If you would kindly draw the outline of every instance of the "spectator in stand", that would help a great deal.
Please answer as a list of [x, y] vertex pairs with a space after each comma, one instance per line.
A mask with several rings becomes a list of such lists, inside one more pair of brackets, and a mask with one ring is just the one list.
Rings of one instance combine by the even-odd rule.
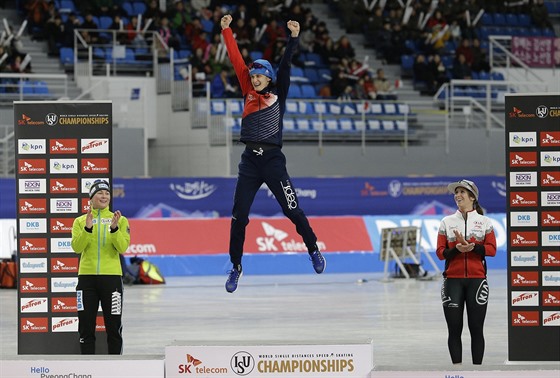
[[92, 13], [87, 13], [84, 19], [84, 22], [80, 25], [80, 29], [93, 29], [86, 31], [82, 31], [82, 36], [86, 36], [88, 38], [85, 38], [88, 43], [98, 43], [99, 41], [99, 37], [98, 33], [93, 30], [98, 30], [98, 25], [94, 22], [93, 15]]
[[335, 46], [334, 52], [337, 58], [341, 60], [346, 58], [349, 59], [353, 59], [355, 56], [355, 51], [349, 39], [346, 35], [342, 35], [338, 41]]
[[489, 72], [490, 70], [490, 66], [488, 61], [486, 52], [481, 46], [480, 41], [477, 37], [472, 40], [472, 48], [473, 58], [471, 67], [472, 71], [478, 72], [482, 71]]
[[447, 24], [446, 20], [444, 18], [442, 11], [438, 10], [436, 10], [433, 15], [433, 16], [428, 19], [426, 26], [428, 29], [432, 29], [437, 25], [441, 26], [440, 27], [440, 28], [444, 28]]
[[169, 12], [170, 28], [177, 30], [185, 30], [187, 25], [194, 21], [191, 15], [191, 10], [186, 7], [183, 1], [179, 0], [174, 2], [174, 8]]
[[364, 80], [363, 84], [364, 90], [367, 96], [366, 98], [369, 99], [376, 99], [377, 95], [377, 91], [375, 87], [374, 81], [369, 71], [366, 71], [366, 73], [363, 78]]
[[180, 46], [179, 41], [174, 32], [169, 26], [169, 19], [165, 15], [159, 19], [159, 26], [157, 31], [163, 41], [167, 46], [176, 50], [179, 50]]
[[211, 84], [211, 96], [214, 98], [235, 98], [242, 97], [238, 87], [234, 85], [232, 78], [228, 69], [223, 66], [217, 75], [216, 73], [214, 77]]
[[144, 34], [142, 30], [142, 25], [140, 25], [137, 16], [132, 16], [128, 25], [126, 26], [128, 42], [131, 45], [136, 48], [144, 48], [148, 47], [147, 43], [144, 37]]
[[366, 35], [370, 36], [371, 40], [366, 42], [366, 44], [370, 43], [372, 47], [377, 47], [378, 43], [378, 34], [384, 29], [383, 9], [378, 6], [376, 6], [373, 11], [373, 15], [368, 18], [365, 28]]
[[193, 18], [191, 22], [188, 22], [182, 30], [184, 30], [184, 34], [188, 43], [192, 45], [192, 41], [199, 37], [200, 35], [203, 31], [203, 27], [200, 18], [196, 17], [194, 18]]
[[460, 56], [458, 55], [463, 54], [465, 56], [465, 60], [468, 65], [471, 66], [473, 62], [473, 52], [471, 46], [470, 40], [466, 38], [463, 38], [460, 45], [456, 50], [455, 52], [455, 56]]
[[[377, 96], [376, 97], [377, 100], [397, 100], [397, 96], [396, 92], [397, 88], [397, 85], [391, 83], [386, 77], [383, 68], [377, 69], [376, 76], [374, 80], [374, 85], [376, 89]], [[399, 82], [397, 80], [395, 83]]]
[[67, 21], [64, 24], [64, 47], [74, 47], [74, 30], [80, 27], [80, 21], [75, 13], [71, 12], [68, 17]]
[[29, 58], [27, 60], [26, 58], [28, 54], [16, 54], [13, 59], [13, 60], [11, 64], [11, 69], [12, 73], [20, 74], [23, 73], [32, 73], [31, 62]]
[[[152, 18], [154, 25], [158, 25], [161, 19], [164, 15], [164, 13], [160, 10], [159, 5], [157, 0], [151, 0], [148, 4], [146, 10], [143, 15], [143, 18], [147, 20]], [[169, 19], [168, 22], [169, 24]]]
[[240, 47], [246, 47], [250, 48], [252, 44], [252, 38], [253, 36], [247, 24], [244, 19], [240, 18], [236, 20], [234, 25], [232, 25], [232, 30], [236, 37], [237, 42]]
[[531, 18], [533, 22], [536, 26], [540, 28], [544, 28], [553, 29], [553, 27], [549, 17], [548, 9], [544, 3], [544, 0], [536, 0], [535, 4], [532, 5], [531, 10]]
[[417, 88], [421, 88], [421, 94], [434, 95], [436, 90], [435, 86], [436, 84], [432, 72], [429, 70], [428, 63], [424, 54], [417, 54], [413, 66], [413, 76], [416, 89]]
[[109, 26], [109, 30], [112, 30], [116, 32], [116, 36], [117, 40], [120, 44], [126, 44], [128, 41], [128, 34], [129, 33], [125, 32], [126, 28], [122, 19], [120, 15], [116, 14], [117, 15], [114, 15], [112, 24]]
[[455, 60], [453, 64], [452, 71], [452, 79], [459, 79], [468, 80], [472, 79], [472, 75], [471, 70], [468, 64], [467, 64], [465, 56], [463, 54], [459, 54]]
[[59, 51], [60, 47], [64, 45], [64, 26], [60, 15], [57, 15], [53, 20], [48, 22], [46, 26], [47, 41], [48, 49], [48, 55], [52, 57], [59, 56]]
[[344, 95], [344, 93], [349, 85], [350, 87], [350, 82], [346, 74], [343, 69], [339, 68], [334, 72], [330, 87], [331, 89], [331, 95], [335, 98], [339, 98]]
[[434, 88], [434, 92], [445, 83], [449, 81], [449, 76], [451, 75], [448, 71], [443, 62], [439, 54], [434, 54], [436, 55], [431, 56], [428, 63], [429, 76], [429, 80], [433, 83]]
[[47, 0], [30, 0], [25, 4], [26, 12], [27, 10], [28, 29], [33, 39], [42, 40], [45, 38], [44, 31], [45, 33], [45, 25], [49, 17], [48, 11], [49, 7]]

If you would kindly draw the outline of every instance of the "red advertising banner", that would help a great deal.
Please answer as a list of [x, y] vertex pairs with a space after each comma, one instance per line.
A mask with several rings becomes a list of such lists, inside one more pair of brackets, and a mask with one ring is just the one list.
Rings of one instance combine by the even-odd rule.
[[[127, 253], [131, 254], [166, 255], [196, 255], [221, 254], [228, 253], [230, 218], [218, 218], [216, 219], [129, 219], [132, 234], [131, 244]], [[318, 237], [317, 243], [322, 252], [374, 251], [362, 217], [310, 217], [309, 221]], [[252, 218], [247, 228], [245, 244], [245, 253], [284, 253], [307, 252], [307, 249], [292, 223], [287, 218]]]
[[546, 37], [518, 37], [514, 36], [512, 39], [511, 49], [513, 54], [519, 58], [530, 67], [552, 67], [556, 64], [560, 64], [560, 38]]

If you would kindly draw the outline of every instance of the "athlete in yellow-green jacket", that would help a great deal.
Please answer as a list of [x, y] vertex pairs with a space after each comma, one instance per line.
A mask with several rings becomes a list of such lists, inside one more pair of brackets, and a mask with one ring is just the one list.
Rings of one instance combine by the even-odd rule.
[[102, 309], [107, 336], [108, 350], [109, 354], [122, 354], [122, 298], [123, 294], [122, 273], [120, 255], [126, 251], [130, 243], [130, 230], [128, 220], [119, 211], [111, 212], [109, 206], [111, 197], [110, 184], [104, 180], [95, 180], [90, 189], [90, 207], [87, 213], [80, 216], [74, 220], [72, 232], [72, 248], [80, 257], [77, 291], [77, 305], [79, 324], [80, 347], [82, 354], [95, 354], [95, 335], [97, 311], [100, 301]]

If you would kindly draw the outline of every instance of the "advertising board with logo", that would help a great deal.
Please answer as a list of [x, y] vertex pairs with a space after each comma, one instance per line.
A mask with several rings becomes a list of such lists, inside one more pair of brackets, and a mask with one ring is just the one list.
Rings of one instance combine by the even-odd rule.
[[[19, 306], [18, 354], [77, 354], [80, 352], [77, 331], [76, 289], [79, 258], [71, 249], [71, 232], [74, 219], [88, 209], [83, 206], [83, 200], [87, 198], [88, 187], [83, 181], [111, 177], [112, 105], [110, 101], [76, 102], [32, 102], [16, 101], [14, 105], [14, 126], [17, 149], [15, 190], [17, 207], [17, 251], [19, 266], [18, 302]], [[98, 343], [99, 353], [107, 349], [104, 343]]]
[[509, 311], [511, 318], [508, 328], [508, 360], [513, 361], [560, 361], [560, 302], [557, 297], [560, 286], [560, 208], [560, 133], [557, 128], [560, 123], [560, 94], [516, 94], [506, 96], [506, 170], [507, 216], [509, 220], [507, 227], [508, 274], [510, 278], [508, 283]]
[[259, 378], [260, 377], [338, 378], [349, 377], [363, 378], [370, 377], [373, 366], [373, 347], [371, 342], [362, 344], [334, 345], [253, 345], [167, 346], [165, 353], [165, 363], [166, 377], [234, 377], [238, 376]]

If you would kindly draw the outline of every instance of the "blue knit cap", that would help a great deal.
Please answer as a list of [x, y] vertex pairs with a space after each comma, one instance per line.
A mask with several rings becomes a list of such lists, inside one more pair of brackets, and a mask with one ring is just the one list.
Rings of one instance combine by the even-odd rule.
[[263, 59], [258, 59], [249, 65], [249, 71], [250, 75], [261, 74], [270, 78], [274, 83], [276, 80], [276, 74], [271, 65], [267, 60]]

